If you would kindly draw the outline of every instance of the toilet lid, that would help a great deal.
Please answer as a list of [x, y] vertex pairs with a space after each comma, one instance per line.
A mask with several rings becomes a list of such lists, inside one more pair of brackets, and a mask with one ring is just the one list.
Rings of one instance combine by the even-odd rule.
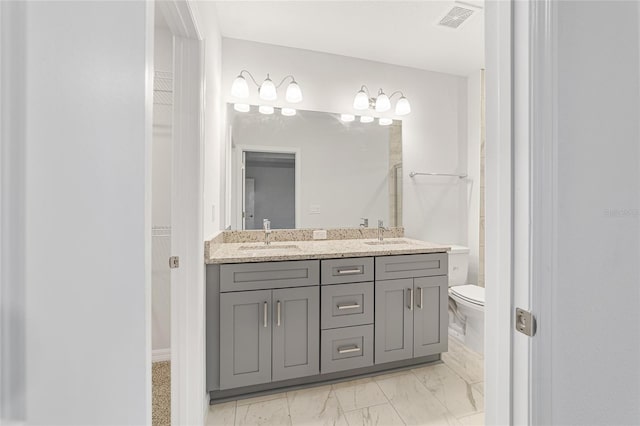
[[450, 287], [450, 291], [457, 296], [471, 303], [479, 305], [484, 306], [485, 300], [485, 291], [484, 287], [479, 286], [471, 284]]

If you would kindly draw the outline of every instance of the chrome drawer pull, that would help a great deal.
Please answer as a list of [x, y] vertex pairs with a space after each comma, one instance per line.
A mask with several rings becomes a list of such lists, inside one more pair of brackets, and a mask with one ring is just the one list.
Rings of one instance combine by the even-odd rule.
[[418, 308], [423, 309], [423, 288], [421, 287], [418, 288], [419, 292], [419, 303]]
[[356, 304], [341, 305], [337, 305], [337, 307], [339, 310], [352, 309], [360, 308], [361, 306], [360, 304], [354, 303]]
[[268, 310], [268, 304], [265, 300], [263, 307], [264, 305], [263, 318], [263, 325], [265, 328], [269, 325], [267, 324]]
[[338, 348], [338, 353], [341, 354], [356, 352], [362, 351], [360, 350], [362, 349], [357, 346], [351, 346], [349, 347], [344, 347]]
[[339, 270], [337, 271], [339, 275], [356, 274], [362, 273], [362, 271], [359, 267], [358, 269], [345, 269]]
[[280, 301], [277, 301], [277, 326], [279, 327], [281, 324], [281, 305]]
[[413, 289], [411, 288], [408, 289], [410, 297], [409, 308], [411, 310], [413, 310], [414, 304], [414, 296]]

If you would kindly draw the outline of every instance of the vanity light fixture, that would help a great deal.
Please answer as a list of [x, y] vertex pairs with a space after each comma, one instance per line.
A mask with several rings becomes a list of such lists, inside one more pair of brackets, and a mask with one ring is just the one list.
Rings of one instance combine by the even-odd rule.
[[383, 90], [380, 88], [376, 97], [371, 97], [370, 93], [366, 85], [363, 85], [354, 98], [353, 107], [354, 109], [362, 111], [372, 109], [379, 113], [385, 112], [391, 109], [391, 100], [396, 94], [400, 94], [400, 98], [396, 104], [395, 109], [395, 114], [399, 116], [406, 115], [412, 111], [408, 100], [401, 91], [394, 91], [391, 95], [387, 96]]
[[249, 112], [250, 110], [250, 106], [249, 104], [235, 103], [234, 106], [234, 110], [240, 112]]
[[374, 121], [374, 117], [370, 116], [361, 116], [360, 118], [360, 122], [363, 123], [370, 123]]
[[379, 125], [383, 126], [387, 126], [392, 124], [393, 120], [390, 118], [379, 118]]
[[269, 115], [274, 113], [274, 107], [269, 105], [260, 105], [259, 108], [259, 112], [262, 114]]
[[341, 120], [344, 122], [352, 122], [355, 120], [355, 116], [351, 114], [341, 114]]
[[281, 114], [284, 116], [295, 116], [296, 114], [296, 109], [284, 107], [281, 110]]
[[300, 86], [292, 75], [288, 75], [283, 78], [278, 85], [273, 82], [268, 74], [263, 82], [259, 84], [250, 72], [246, 70], [242, 70], [232, 83], [231, 92], [232, 96], [241, 99], [247, 99], [249, 96], [249, 86], [245, 75], [248, 75], [257, 88], [261, 99], [268, 101], [274, 101], [278, 99], [277, 90], [288, 80], [290, 80], [286, 91], [285, 98], [287, 102], [293, 103], [297, 103], [301, 102], [303, 98]]

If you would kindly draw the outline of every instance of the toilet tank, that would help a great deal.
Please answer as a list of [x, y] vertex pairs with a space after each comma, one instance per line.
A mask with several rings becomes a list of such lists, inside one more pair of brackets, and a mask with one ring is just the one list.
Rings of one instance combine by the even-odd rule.
[[452, 245], [448, 258], [448, 274], [449, 286], [463, 285], [467, 283], [467, 279], [469, 262], [469, 249], [468, 247]]

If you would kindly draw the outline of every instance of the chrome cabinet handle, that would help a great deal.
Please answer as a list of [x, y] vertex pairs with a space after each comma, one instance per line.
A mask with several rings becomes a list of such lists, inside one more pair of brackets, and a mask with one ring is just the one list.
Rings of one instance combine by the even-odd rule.
[[357, 352], [361, 351], [361, 348], [360, 348], [356, 345], [348, 347], [342, 347], [338, 348], [338, 353], [341, 354], [348, 353]]
[[265, 300], [263, 307], [264, 307], [263, 312], [263, 327], [265, 327], [265, 329], [268, 325], [267, 323], [268, 311], [268, 304]]
[[338, 274], [340, 275], [355, 274], [362, 273], [361, 269], [359, 268], [357, 269], [345, 269], [337, 270]]
[[277, 326], [280, 326], [281, 324], [281, 305], [280, 301], [277, 301]]
[[418, 287], [419, 293], [419, 301], [418, 308], [423, 309], [423, 289], [422, 287]]
[[409, 307], [410, 310], [413, 310], [414, 300], [414, 295], [413, 290], [414, 289], [410, 288], [408, 289], [410, 298]]
[[336, 305], [339, 310], [352, 309], [360, 308], [361, 305], [357, 303], [353, 303], [355, 304], [340, 305]]

